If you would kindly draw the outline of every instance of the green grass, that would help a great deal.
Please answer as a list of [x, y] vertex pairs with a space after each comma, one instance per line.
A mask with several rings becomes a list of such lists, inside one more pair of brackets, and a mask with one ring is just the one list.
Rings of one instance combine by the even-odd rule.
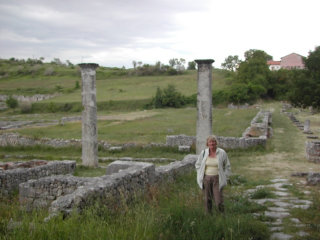
[[[145, 76], [141, 77], [133, 76], [120, 76], [109, 74], [103, 74], [104, 72], [108, 73], [112, 70], [102, 68], [97, 70], [97, 78], [96, 82], [97, 90], [97, 102], [102, 102], [113, 101], [150, 99], [155, 95], [157, 87], [165, 88], [169, 84], [175, 85], [178, 91], [187, 96], [197, 93], [197, 71], [188, 71], [182, 75], [168, 76]], [[10, 77], [0, 79], [0, 93], [5, 94], [13, 94], [30, 95], [40, 93], [46, 94], [56, 92], [56, 87], [61, 85], [62, 91], [74, 88], [77, 80], [81, 83], [81, 78], [77, 69], [70, 69], [65, 67], [53, 66], [57, 74], [50, 76], [44, 76], [43, 74], [29, 75], [14, 75]], [[60, 103], [81, 102], [81, 89], [77, 89], [69, 93], [67, 92], [56, 98], [44, 101], [45, 102], [55, 102]], [[225, 78], [226, 70], [213, 69], [213, 89], [223, 89], [226, 85]]]
[[[181, 109], [160, 109], [147, 111], [151, 113], [157, 113], [153, 116], [129, 121], [110, 120], [106, 121], [98, 121], [98, 138], [114, 144], [133, 142], [140, 144], [144, 144], [152, 142], [159, 143], [165, 143], [167, 135], [172, 135], [185, 134], [191, 136], [195, 136], [196, 117], [196, 108], [183, 108]], [[240, 137], [242, 133], [249, 125], [250, 121], [257, 113], [257, 109], [214, 109], [213, 120], [213, 133], [220, 136], [229, 136]], [[47, 127], [27, 128], [14, 131], [24, 135], [36, 138], [40, 138], [45, 136], [49, 138], [60, 138], [64, 139], [81, 138], [81, 122], [67, 123], [63, 125], [59, 125]], [[233, 124], [236, 118], [238, 124]]]
[[260, 188], [258, 189], [254, 192], [251, 194], [251, 198], [254, 199], [258, 199], [271, 198], [275, 198], [275, 194], [273, 194], [271, 190], [267, 188]]
[[[114, 202], [113, 209], [98, 205], [87, 208], [81, 215], [75, 212], [69, 217], [63, 220], [61, 215], [46, 223], [42, 221], [46, 215], [46, 211], [35, 211], [30, 214], [18, 208], [16, 198], [0, 202], [0, 238], [11, 239], [227, 239], [267, 239], [270, 235], [266, 225], [255, 219], [250, 213], [264, 209], [240, 196], [235, 196], [230, 189], [225, 189], [226, 207], [225, 215], [215, 214], [211, 216], [204, 213], [201, 192], [195, 182], [195, 174], [193, 173], [178, 179], [175, 185], [165, 183], [157, 187], [151, 187], [143, 197], [136, 196], [132, 202]], [[8, 225], [13, 226], [12, 221], [20, 227], [12, 227], [8, 229]]]
[[[59, 149], [53, 147], [36, 145], [37, 146], [14, 146], [0, 147], [0, 159], [5, 162], [12, 161], [23, 161], [35, 159], [50, 160], [76, 160], [79, 165], [81, 162], [81, 157], [82, 153], [80, 147], [69, 147], [57, 148]], [[177, 148], [167, 147], [158, 147], [155, 146], [146, 148], [142, 147], [134, 147], [126, 148], [119, 152], [114, 151], [114, 152], [98, 148], [98, 157], [123, 157], [146, 158], [165, 158], [178, 160], [182, 160], [186, 153], [179, 152]], [[191, 153], [195, 153], [193, 148]]]

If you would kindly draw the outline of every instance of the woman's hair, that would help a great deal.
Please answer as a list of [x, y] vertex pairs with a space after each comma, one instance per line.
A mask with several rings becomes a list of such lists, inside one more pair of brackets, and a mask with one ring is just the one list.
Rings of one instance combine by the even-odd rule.
[[216, 142], [218, 146], [218, 141], [216, 136], [214, 135], [210, 135], [207, 137], [206, 144], [208, 147], [208, 142], [211, 141], [211, 140]]

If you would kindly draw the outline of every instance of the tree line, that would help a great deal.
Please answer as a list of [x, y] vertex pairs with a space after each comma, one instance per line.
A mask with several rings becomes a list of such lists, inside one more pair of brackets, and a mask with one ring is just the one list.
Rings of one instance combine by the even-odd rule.
[[272, 60], [272, 56], [261, 50], [251, 49], [245, 52], [245, 61], [240, 61], [237, 55], [227, 57], [221, 66], [229, 71], [228, 76], [230, 83], [228, 87], [223, 90], [213, 92], [213, 100], [216, 102], [231, 102], [239, 104], [247, 102], [250, 103], [255, 102], [258, 98], [266, 99], [285, 100], [290, 101], [293, 105], [304, 108], [310, 106], [320, 109], [320, 45], [314, 51], [310, 51], [308, 57], [303, 58], [305, 69], [281, 69], [277, 71], [270, 71], [266, 61]]

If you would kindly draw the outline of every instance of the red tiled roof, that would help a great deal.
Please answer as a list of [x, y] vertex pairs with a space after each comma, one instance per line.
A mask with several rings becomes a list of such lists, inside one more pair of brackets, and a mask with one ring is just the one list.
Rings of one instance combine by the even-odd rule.
[[271, 60], [267, 61], [267, 64], [270, 65], [279, 65], [282, 63], [280, 61], [276, 61]]

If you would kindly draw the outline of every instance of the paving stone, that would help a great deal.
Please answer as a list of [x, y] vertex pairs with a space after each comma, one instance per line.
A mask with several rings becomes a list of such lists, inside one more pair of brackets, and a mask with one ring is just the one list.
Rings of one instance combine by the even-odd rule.
[[265, 199], [252, 199], [251, 201], [255, 202], [256, 203], [261, 205], [266, 203], [267, 202], [276, 202], [280, 200], [275, 199], [267, 198]]
[[265, 216], [273, 218], [278, 218], [276, 219], [280, 218], [284, 218], [289, 216], [291, 215], [287, 212], [277, 212], [269, 211], [265, 211]]
[[288, 179], [274, 179], [272, 180], [271, 181], [271, 182], [276, 183], [283, 182], [281, 183], [288, 182]]
[[292, 184], [288, 183], [283, 184], [285, 183], [275, 183], [267, 186], [272, 187], [273, 187], [278, 190], [282, 191], [286, 191], [288, 190], [287, 188], [283, 188], [283, 186], [290, 185], [288, 186], [292, 186]]
[[283, 230], [283, 227], [271, 227], [270, 230], [272, 232], [278, 232]]
[[277, 191], [273, 191], [271, 192], [278, 196], [283, 197], [289, 196], [290, 195], [286, 192]]
[[278, 207], [285, 207], [290, 208], [294, 205], [286, 202], [278, 201], [277, 201], [273, 203]]
[[294, 223], [298, 224], [301, 223], [299, 219], [297, 218], [290, 218], [290, 220]]
[[297, 199], [294, 199], [290, 200], [290, 202], [298, 204], [301, 203], [299, 204], [310, 205], [312, 204], [312, 201], [308, 200]]
[[280, 233], [276, 232], [278, 233], [273, 233], [271, 236], [271, 240], [287, 240], [292, 238], [292, 236], [290, 235], [279, 232]]
[[291, 208], [296, 208], [305, 209], [309, 209], [310, 207], [310, 205], [295, 205]]
[[280, 207], [269, 207], [268, 210], [272, 212], [278, 212], [276, 211], [281, 212], [286, 212], [287, 210], [287, 209]]

